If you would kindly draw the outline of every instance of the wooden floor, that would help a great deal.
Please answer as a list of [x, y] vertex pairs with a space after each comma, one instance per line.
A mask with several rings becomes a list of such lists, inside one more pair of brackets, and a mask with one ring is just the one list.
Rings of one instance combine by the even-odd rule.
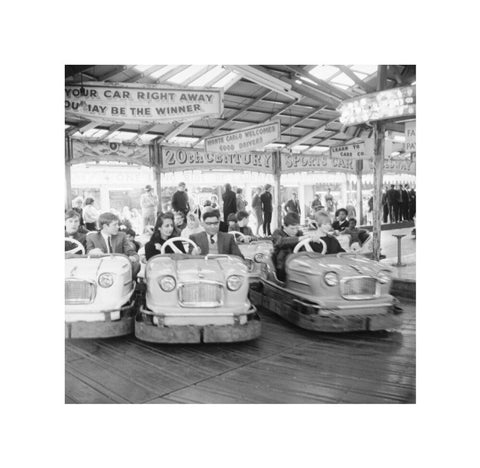
[[155, 345], [142, 342], [133, 337], [110, 339], [65, 341], [66, 353], [66, 403], [350, 403], [415, 403], [416, 350], [415, 317], [415, 304], [404, 303], [405, 316], [403, 328], [396, 332], [368, 332], [344, 334], [322, 334], [301, 330], [268, 311], [260, 311], [263, 329], [260, 338], [251, 342], [235, 344], [167, 345]]

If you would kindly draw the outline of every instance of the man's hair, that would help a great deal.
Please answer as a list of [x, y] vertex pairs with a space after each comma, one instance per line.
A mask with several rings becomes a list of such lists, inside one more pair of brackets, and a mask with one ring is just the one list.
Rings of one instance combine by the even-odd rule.
[[238, 212], [236, 216], [238, 221], [242, 221], [240, 220], [247, 218], [249, 215], [249, 213], [243, 210], [242, 210]]
[[285, 226], [296, 225], [300, 224], [300, 219], [297, 213], [291, 212], [287, 214], [286, 214], [283, 219], [283, 223]]
[[242, 188], [237, 188], [236, 191], [237, 194], [241, 194], [243, 192]]
[[292, 195], [292, 197], [295, 196], [299, 195], [295, 192], [293, 192]]
[[80, 219], [80, 216], [78, 212], [72, 209], [65, 211], [65, 222], [67, 219], [76, 218]]
[[225, 189], [226, 191], [230, 191], [231, 189], [231, 185], [230, 183], [226, 183], [225, 185]]
[[348, 221], [349, 223], [353, 222], [356, 226], [357, 223], [357, 220], [354, 218], [350, 218]]
[[137, 236], [136, 235], [135, 231], [133, 229], [129, 228], [125, 229], [124, 231], [126, 235], [131, 235], [133, 237]]
[[204, 221], [207, 219], [205, 218], [217, 217], [220, 221], [220, 214], [219, 210], [216, 210], [216, 209], [209, 212], [204, 212], [202, 215], [202, 220]]
[[185, 187], [186, 186], [185, 182], [179, 182], [178, 186], [184, 186]]
[[390, 187], [393, 188], [395, 187], [394, 184], [391, 184]]
[[235, 213], [230, 213], [227, 218], [227, 222], [232, 222], [230, 221], [237, 222], [237, 217]]
[[89, 205], [94, 203], [94, 198], [90, 197], [86, 198], [84, 203], [85, 205]]
[[335, 214], [335, 216], [337, 216], [341, 213], [339, 212], [344, 212], [346, 216], [347, 214], [348, 216], [348, 211], [344, 208], [340, 208], [340, 210], [339, 208]]
[[116, 221], [120, 221], [118, 216], [110, 212], [101, 213], [98, 219], [98, 224], [101, 230], [104, 227], [102, 226], [106, 224], [108, 225], [112, 222]]

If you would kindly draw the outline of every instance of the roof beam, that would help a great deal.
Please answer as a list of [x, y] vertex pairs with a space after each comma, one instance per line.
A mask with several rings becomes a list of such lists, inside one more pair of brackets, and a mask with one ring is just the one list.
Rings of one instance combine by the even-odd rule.
[[295, 122], [286, 128], [284, 129], [282, 133], [287, 131], [299, 124], [307, 120], [325, 108], [327, 106], [323, 106], [315, 109], [306, 116], [299, 119]]
[[215, 65], [210, 65], [203, 67], [198, 71], [197, 72], [186, 79], [181, 83], [182, 86], [186, 86], [198, 79], [198, 78], [202, 76], [212, 69], [215, 68]]
[[85, 73], [85, 71], [95, 66], [93, 65], [65, 65], [65, 78], [69, 78], [81, 73]]
[[102, 122], [96, 121], [91, 121], [88, 123], [78, 128], [78, 131], [83, 134], [99, 125]]
[[192, 145], [193, 146], [197, 146], [202, 143], [205, 139], [209, 137], [225, 126], [227, 124], [235, 119], [241, 115], [254, 105], [265, 97], [273, 91], [268, 90], [258, 97], [251, 101], [248, 105], [241, 109], [230, 117], [222, 122]]
[[166, 65], [158, 65], [150, 67], [144, 71], [137, 74], [132, 77], [125, 80], [123, 81], [126, 83], [136, 82], [138, 80], [147, 77], [152, 73], [166, 67]]
[[307, 141], [316, 135], [326, 130], [326, 127], [331, 123], [337, 120], [336, 118], [328, 121], [325, 124], [318, 128], [299, 138], [291, 143], [285, 148], [289, 149], [293, 148], [292, 147], [301, 145], [303, 142]]
[[217, 75], [211, 79], [203, 86], [208, 87], [209, 87], [230, 73], [230, 71], [228, 70], [224, 70], [218, 75]]
[[133, 68], [133, 66], [127, 66], [123, 65], [121, 66], [117, 66], [113, 69], [98, 78], [98, 81], [105, 81], [110, 79], [116, 75], [131, 68]]
[[175, 137], [190, 126], [192, 122], [188, 121], [178, 125], [172, 129], [169, 133], [163, 136], [160, 142], [161, 143], [165, 143], [169, 141], [171, 139]]
[[188, 65], [182, 65], [174, 68], [168, 72], [163, 75], [159, 76], [155, 83], [161, 83], [165, 82], [169, 79], [176, 75], [184, 70], [190, 66]]
[[131, 140], [132, 143], [136, 141], [143, 135], [152, 129], [158, 124], [157, 122], [153, 122], [153, 123], [148, 124], [139, 129], [139, 130], [136, 136], [132, 139]]
[[350, 78], [362, 89], [368, 93], [371, 93], [375, 91], [375, 88], [374, 88], [367, 83], [365, 82], [356, 75], [351, 69], [344, 65], [334, 65], [338, 68], [346, 75]]
[[111, 135], [125, 125], [123, 122], [121, 122], [111, 126], [108, 130], [107, 133], [100, 137], [98, 141], [105, 141]]

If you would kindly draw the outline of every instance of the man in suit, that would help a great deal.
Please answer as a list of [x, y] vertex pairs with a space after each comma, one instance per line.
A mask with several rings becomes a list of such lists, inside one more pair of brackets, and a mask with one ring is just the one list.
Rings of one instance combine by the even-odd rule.
[[235, 255], [244, 258], [239, 248], [236, 243], [233, 235], [222, 232], [219, 231], [220, 221], [220, 214], [218, 210], [214, 210], [202, 214], [203, 226], [206, 231], [190, 235], [190, 239], [196, 243], [199, 249], [193, 249], [192, 254], [197, 255], [217, 254], [226, 255]]
[[230, 184], [228, 182], [225, 186], [225, 191], [222, 195], [223, 203], [223, 208], [224, 222], [227, 223], [228, 217], [231, 213], [235, 214], [237, 210], [237, 201], [235, 193], [232, 189]]
[[333, 230], [335, 231], [335, 235], [338, 235], [344, 231], [349, 226], [347, 218], [348, 213], [346, 209], [344, 208], [339, 208], [335, 214], [336, 218], [332, 225]]
[[263, 225], [262, 229], [265, 236], [271, 236], [271, 229], [270, 225], [271, 223], [273, 210], [272, 195], [270, 191], [272, 187], [270, 184], [266, 184], [265, 189], [260, 198], [262, 204], [263, 218]]
[[173, 195], [171, 205], [173, 211], [177, 212], [181, 212], [185, 215], [187, 214], [190, 208], [188, 195], [186, 191], [186, 185], [183, 181], [178, 184], [177, 191]]
[[393, 184], [392, 184], [387, 192], [387, 202], [389, 213], [390, 223], [395, 223], [397, 219], [396, 216], [397, 210], [398, 212], [398, 207], [397, 194]]
[[406, 221], [411, 219], [410, 217], [409, 210], [410, 200], [408, 184], [405, 184], [402, 189], [401, 187], [402, 195], [402, 199], [403, 201], [402, 206], [403, 220]]
[[119, 231], [119, 218], [112, 213], [107, 212], [100, 215], [98, 220], [100, 231], [88, 234], [86, 241], [87, 247], [86, 252], [92, 256], [99, 256], [111, 253], [118, 253], [127, 255], [132, 263], [132, 276], [135, 278], [140, 269], [139, 257], [136, 252], [135, 247], [129, 242], [125, 233]]
[[[80, 226], [80, 216], [76, 210], [72, 209], [65, 212], [65, 239], [69, 238], [74, 239], [82, 244], [85, 249], [86, 246], [86, 234], [88, 231]], [[65, 252], [75, 249], [78, 246], [72, 242], [65, 241]], [[80, 250], [78, 253], [81, 254]]]
[[298, 200], [297, 192], [293, 192], [292, 194], [292, 198], [287, 201], [284, 208], [286, 213], [292, 212], [298, 214], [300, 217], [301, 211], [300, 204]]

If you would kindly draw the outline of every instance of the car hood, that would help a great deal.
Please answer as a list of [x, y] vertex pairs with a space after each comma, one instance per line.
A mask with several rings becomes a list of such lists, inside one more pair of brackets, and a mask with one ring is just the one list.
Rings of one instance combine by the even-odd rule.
[[255, 241], [248, 244], [238, 244], [240, 250], [245, 258], [253, 259], [255, 254], [260, 253], [267, 255], [273, 250], [273, 243], [270, 241]]
[[248, 275], [247, 268], [243, 260], [238, 257], [233, 256], [209, 257], [173, 254], [175, 255], [158, 255], [149, 260], [146, 271], [147, 277], [170, 275], [174, 276], [178, 282], [183, 283], [202, 281], [219, 281], [223, 283], [227, 277], [233, 274]]
[[99, 257], [76, 256], [65, 259], [65, 278], [75, 278], [92, 281], [96, 281], [99, 275], [106, 272], [120, 274], [124, 273], [129, 270], [130, 263], [127, 257], [123, 255], [109, 255], [111, 256]]
[[287, 269], [294, 271], [298, 271], [302, 273], [317, 274], [321, 275], [328, 271], [335, 271], [341, 276], [351, 276], [356, 275], [377, 276], [380, 270], [392, 272], [391, 268], [383, 264], [378, 263], [361, 256], [347, 255], [327, 255], [323, 256], [317, 253], [303, 252], [290, 256], [287, 261]]

